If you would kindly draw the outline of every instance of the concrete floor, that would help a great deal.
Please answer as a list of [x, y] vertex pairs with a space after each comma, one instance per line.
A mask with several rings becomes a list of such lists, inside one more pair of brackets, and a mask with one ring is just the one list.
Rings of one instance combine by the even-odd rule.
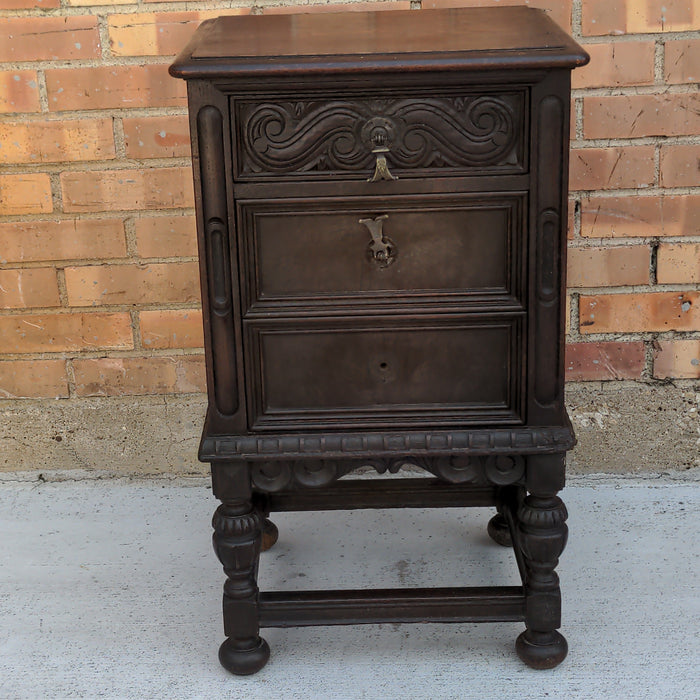
[[[521, 624], [377, 625], [263, 631], [272, 649], [271, 663], [256, 676], [236, 679], [220, 668], [215, 654], [222, 637], [220, 614], [222, 573], [210, 546], [210, 518], [216, 504], [204, 482], [114, 481], [0, 484], [0, 698], [281, 698], [436, 698], [445, 699], [578, 698], [695, 700], [700, 697], [700, 529], [698, 484], [688, 481], [583, 478], [574, 479], [563, 494], [570, 513], [570, 540], [560, 566], [564, 600], [564, 633], [569, 640], [570, 656], [557, 670], [536, 673], [521, 664], [512, 648]], [[485, 533], [488, 509], [278, 514], [274, 519], [283, 534], [261, 564], [261, 588], [361, 587], [367, 580], [378, 586], [516, 584], [518, 575], [510, 552], [491, 544]]]

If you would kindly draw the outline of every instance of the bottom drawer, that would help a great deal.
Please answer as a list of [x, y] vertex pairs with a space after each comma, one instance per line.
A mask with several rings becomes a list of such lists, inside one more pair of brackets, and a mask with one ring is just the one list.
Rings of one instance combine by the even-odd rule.
[[495, 319], [444, 318], [426, 325], [383, 319], [352, 326], [326, 322], [248, 322], [246, 335], [250, 429], [294, 429], [411, 426], [422, 423], [435, 427], [471, 423], [522, 423], [521, 398], [522, 317], [512, 316]]

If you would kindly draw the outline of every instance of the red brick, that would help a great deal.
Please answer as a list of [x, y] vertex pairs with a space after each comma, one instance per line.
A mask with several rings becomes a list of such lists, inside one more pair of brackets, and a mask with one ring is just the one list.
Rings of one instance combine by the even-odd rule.
[[421, 5], [422, 9], [431, 9], [455, 7], [475, 7], [525, 5], [535, 8], [544, 9], [555, 22], [568, 31], [570, 31], [571, 21], [571, 0], [565, 0], [557, 2], [557, 0], [423, 0]]
[[700, 39], [686, 39], [688, 40], [665, 41], [665, 59], [664, 63], [665, 73], [665, 82], [672, 84], [695, 83], [700, 82]]
[[573, 149], [570, 158], [570, 190], [584, 190], [634, 188], [650, 186], [654, 183], [654, 146], [649, 146], [628, 147], [592, 148]]
[[147, 107], [169, 107], [186, 105], [186, 90], [185, 81], [172, 79], [167, 73], [168, 65], [127, 65], [125, 66], [104, 66], [46, 70], [46, 79], [49, 105], [49, 109], [58, 111], [65, 110], [115, 109]]
[[52, 268], [33, 268], [29, 269], [0, 270], [0, 308], [20, 308], [60, 306], [60, 300], [57, 282], [56, 270]]
[[69, 17], [8, 17], [0, 19], [0, 34], [4, 37], [0, 45], [0, 62], [49, 60], [67, 60], [96, 58], [100, 56], [100, 45], [96, 16], [71, 16]]
[[135, 229], [138, 252], [141, 258], [162, 257], [189, 257], [197, 255], [196, 221], [193, 216], [178, 215], [176, 216], [143, 217], [135, 219]]
[[204, 359], [202, 355], [189, 356], [145, 357], [78, 359], [72, 361], [76, 384], [76, 392], [78, 396], [135, 395], [186, 393], [196, 393], [205, 391], [205, 380]]
[[650, 250], [647, 246], [637, 245], [632, 246], [589, 248], [571, 248], [568, 252], [568, 287], [607, 287], [645, 284], [649, 283]]
[[576, 381], [637, 379], [641, 377], [645, 364], [645, 348], [642, 342], [585, 342], [566, 345], [566, 381]]
[[577, 137], [577, 121], [576, 98], [572, 97], [570, 101], [569, 126], [569, 140], [574, 141]]
[[173, 116], [125, 118], [123, 124], [127, 157], [136, 159], [153, 158], [190, 157], [190, 140], [188, 120], [186, 115]]
[[358, 11], [357, 12], [383, 10], [405, 10], [410, 9], [410, 0], [390, 0], [383, 2], [355, 2], [332, 4], [325, 4], [317, 2], [303, 5], [298, 4], [275, 6], [267, 6], [263, 7], [263, 14], [287, 14], [310, 13], [324, 13]]
[[696, 144], [688, 145], [670, 145], [661, 147], [660, 162], [660, 177], [661, 185], [665, 187], [672, 187], [697, 186], [700, 182], [700, 145]]
[[585, 98], [583, 104], [583, 117], [584, 137], [592, 139], [603, 138], [631, 138], [657, 136], [670, 136], [691, 135], [700, 133], [700, 96], [696, 94], [667, 94], [665, 95], [633, 95]]
[[0, 398], [68, 398], [68, 382], [64, 360], [16, 360], [0, 362]]
[[5, 223], [0, 223], [0, 263], [101, 258], [117, 258], [126, 256], [126, 248], [123, 221], [116, 219], [92, 220], [36, 221]]
[[191, 168], [177, 167], [175, 168], [153, 168], [146, 170], [127, 170], [79, 172], [65, 172], [61, 174], [64, 212], [90, 212], [193, 207], [193, 190]]
[[624, 237], [691, 236], [700, 234], [700, 195], [677, 196], [659, 196], [599, 197], [582, 198], [581, 235], [585, 237]]
[[[105, 0], [64, 0], [64, 4], [70, 7], [73, 6], [86, 6], [105, 5]], [[110, 0], [109, 3], [110, 6], [116, 5], [120, 5], [135, 4], [134, 0]]]
[[584, 35], [623, 34], [696, 30], [700, 22], [700, 5], [697, 0], [646, 0], [642, 3], [637, 0], [585, 0], [582, 4], [582, 30]]
[[700, 378], [700, 339], [661, 341], [654, 362], [654, 376], [658, 378]]
[[6, 122], [0, 123], [0, 163], [28, 163], [96, 160], [115, 158], [115, 151], [111, 118], [78, 120]]
[[203, 347], [203, 330], [201, 309], [179, 309], [177, 310], [156, 310], [140, 312], [140, 329], [142, 344], [149, 349], [198, 348]]
[[30, 173], [28, 174], [0, 174], [0, 215], [38, 214], [51, 212], [53, 208], [50, 180], [48, 175], [44, 173]]
[[659, 284], [681, 284], [700, 283], [700, 244], [670, 244], [664, 243], [659, 246], [657, 265], [657, 280]]
[[108, 17], [108, 27], [111, 52], [117, 56], [138, 56], [173, 55], [179, 52], [187, 43], [200, 23], [206, 19], [219, 16], [248, 14], [251, 8], [227, 8], [218, 10], [194, 12], [146, 13], [113, 14]]
[[610, 87], [654, 84], [654, 69], [655, 47], [654, 42], [650, 41], [636, 42], [620, 42], [589, 44], [584, 45], [591, 58], [589, 65], [573, 70], [572, 77], [572, 88]]
[[161, 14], [145, 13], [115, 14], [108, 17], [109, 40], [112, 53], [117, 56], [161, 55], [177, 53], [188, 41], [201, 20], [197, 12], [174, 12]]
[[184, 302], [199, 302], [198, 264], [194, 262], [141, 265], [109, 265], [70, 267], [65, 268], [65, 275], [69, 304], [74, 306]]
[[26, 70], [18, 71], [0, 71], [0, 113], [10, 113], [33, 112], [39, 111], [40, 107], [37, 75], [35, 71]]
[[570, 241], [574, 238], [575, 230], [575, 218], [576, 200], [568, 200], [567, 219], [567, 237]]
[[133, 349], [133, 337], [129, 313], [67, 313], [0, 316], [0, 345], [6, 353], [60, 352], [111, 349]]
[[657, 293], [581, 296], [579, 300], [580, 330], [582, 334], [599, 333], [660, 332], [673, 330], [686, 331], [700, 330], [700, 292], [655, 292]]
[[25, 9], [49, 9], [58, 8], [60, 5], [60, 0], [0, 0], [0, 10]]

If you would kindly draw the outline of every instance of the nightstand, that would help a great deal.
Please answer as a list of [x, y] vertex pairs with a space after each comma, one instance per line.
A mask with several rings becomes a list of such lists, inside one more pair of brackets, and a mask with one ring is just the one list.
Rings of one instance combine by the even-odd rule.
[[[223, 666], [238, 675], [257, 672], [270, 654], [259, 627], [426, 621], [524, 621], [526, 628], [515, 643], [518, 654], [530, 667], [547, 668], [561, 663], [568, 649], [560, 628], [560, 592], [555, 567], [567, 540], [566, 509], [557, 494], [564, 484], [564, 457], [575, 441], [563, 402], [564, 309], [570, 70], [587, 62], [587, 54], [541, 11], [522, 7], [225, 17], [204, 22], [170, 70], [188, 83], [209, 400], [199, 459], [211, 464], [214, 493], [222, 502], [214, 517], [214, 547], [225, 569]], [[261, 547], [272, 546], [277, 535], [269, 513], [290, 510], [491, 506], [498, 509], [488, 528], [496, 543], [512, 546], [524, 584], [517, 587], [258, 592], [257, 569]], [[343, 477], [364, 466], [390, 475], [408, 465], [431, 477], [361, 480]]]

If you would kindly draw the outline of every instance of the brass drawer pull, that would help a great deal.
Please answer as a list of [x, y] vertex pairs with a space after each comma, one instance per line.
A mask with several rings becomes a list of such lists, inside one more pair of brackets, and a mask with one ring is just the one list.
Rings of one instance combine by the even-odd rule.
[[368, 182], [376, 182], [382, 180], [397, 180], [398, 178], [391, 173], [387, 163], [386, 156], [395, 140], [395, 127], [392, 121], [388, 119], [380, 117], [374, 117], [365, 123], [362, 129], [361, 134], [362, 141], [369, 147], [376, 158], [374, 174], [368, 180]]
[[385, 147], [377, 147], [372, 151], [376, 156], [375, 170], [373, 176], [367, 180], [370, 182], [376, 182], [382, 180], [396, 180], [399, 178], [393, 175], [390, 171], [384, 154], [390, 150]]
[[383, 222], [388, 219], [388, 214], [384, 214], [373, 219], [369, 218], [359, 220], [359, 223], [367, 227], [372, 238], [367, 250], [368, 256], [382, 268], [386, 268], [394, 262], [397, 255], [397, 248], [394, 242], [383, 234]]

